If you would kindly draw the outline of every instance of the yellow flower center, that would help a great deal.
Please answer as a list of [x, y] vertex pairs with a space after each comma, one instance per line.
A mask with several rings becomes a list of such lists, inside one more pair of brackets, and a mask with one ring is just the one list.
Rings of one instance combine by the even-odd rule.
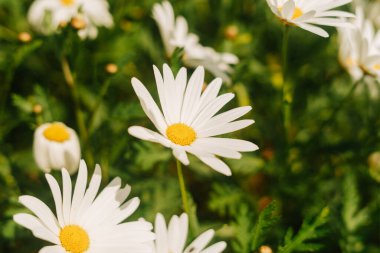
[[68, 225], [63, 228], [60, 232], [59, 238], [62, 246], [67, 252], [74, 253], [82, 253], [88, 250], [90, 243], [89, 237], [85, 230], [84, 230], [80, 227], [76, 225]]
[[52, 123], [51, 125], [44, 130], [43, 134], [47, 140], [58, 142], [63, 142], [69, 139], [70, 137], [70, 135], [65, 125], [61, 123]]
[[302, 10], [300, 8], [296, 7], [293, 13], [293, 15], [291, 19], [293, 20], [302, 16], [303, 14]]
[[70, 6], [74, 4], [75, 0], [60, 0], [61, 4], [65, 6]]
[[177, 123], [172, 125], [167, 128], [166, 133], [167, 137], [174, 143], [182, 146], [186, 146], [189, 145], [195, 141], [196, 137], [196, 133], [193, 128], [181, 123]]
[[380, 70], [380, 64], [376, 64], [375, 66], [374, 64], [374, 69], [376, 70]]
[[[293, 20], [302, 16], [303, 15], [303, 11], [300, 8], [296, 7], [295, 8], [293, 14], [291, 18]], [[283, 9], [283, 7], [278, 7], [278, 9], [281, 13]]]

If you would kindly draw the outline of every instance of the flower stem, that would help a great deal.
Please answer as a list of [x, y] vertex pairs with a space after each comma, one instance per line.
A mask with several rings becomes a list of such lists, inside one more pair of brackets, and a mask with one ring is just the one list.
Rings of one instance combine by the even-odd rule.
[[85, 158], [89, 167], [93, 167], [93, 158], [88, 145], [88, 132], [86, 127], [83, 113], [80, 107], [79, 97], [77, 91], [77, 86], [75, 83], [75, 79], [68, 62], [66, 57], [63, 56], [61, 59], [61, 65], [64, 77], [67, 84], [71, 93], [72, 98], [74, 102], [76, 119], [79, 131], [79, 134]]
[[180, 186], [181, 195], [182, 199], [182, 203], [184, 211], [189, 215], [190, 215], [187, 198], [187, 196], [185, 184], [182, 169], [182, 165], [180, 161], [176, 159], [178, 177]]
[[283, 121], [286, 138], [289, 139], [289, 135], [291, 126], [291, 108], [293, 96], [292, 92], [292, 88], [288, 82], [286, 81], [287, 77], [286, 75], [287, 69], [288, 48], [289, 32], [290, 27], [288, 25], [284, 25], [283, 37], [282, 46], [282, 79], [283, 83], [282, 90], [283, 112]]

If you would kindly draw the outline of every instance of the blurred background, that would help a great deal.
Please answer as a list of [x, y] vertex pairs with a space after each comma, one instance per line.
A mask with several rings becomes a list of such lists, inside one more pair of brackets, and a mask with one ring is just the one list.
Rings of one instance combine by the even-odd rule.
[[[339, 63], [337, 34], [335, 29], [326, 28], [331, 38], [325, 39], [295, 27], [290, 30], [287, 77], [295, 88], [292, 107], [293, 117], [290, 133], [291, 143], [287, 143], [283, 129], [281, 92], [283, 83], [281, 71], [282, 23], [271, 13], [265, 0], [205, 0], [179, 1], [171, 0], [176, 15], [183, 15], [189, 23], [189, 30], [199, 36], [202, 44], [221, 52], [235, 53], [240, 59], [231, 76], [232, 84], [223, 86], [222, 92], [233, 92], [237, 94], [230, 107], [250, 105], [254, 108], [247, 117], [254, 119], [257, 123], [231, 136], [252, 141], [260, 147], [259, 151], [244, 154], [241, 160], [226, 160], [232, 170], [232, 177], [226, 177], [212, 170], [193, 157], [189, 167], [184, 168], [187, 189], [192, 198], [192, 231], [203, 231], [211, 227], [217, 231], [217, 240], [225, 240], [228, 244], [227, 252], [302, 252], [309, 251], [333, 253], [340, 252], [380, 253], [380, 83], [375, 80], [364, 80], [330, 120], [331, 115], [352, 87], [353, 81]], [[0, 252], [37, 252], [45, 243], [12, 221], [12, 215], [25, 210], [17, 201], [19, 195], [26, 194], [37, 196], [53, 207], [52, 197], [42, 171], [36, 165], [33, 158], [33, 133], [37, 126], [45, 122], [60, 121], [80, 132], [75, 112], [79, 107], [89, 136], [82, 137], [82, 154], [91, 171], [98, 162], [103, 170], [103, 185], [116, 175], [132, 186], [132, 195], [141, 197], [141, 205], [132, 218], [142, 217], [152, 222], [157, 212], [163, 213], [168, 220], [171, 214], [181, 214], [181, 201], [174, 160], [169, 149], [134, 138], [127, 133], [127, 127], [134, 125], [151, 126], [131, 86], [131, 77], [138, 77], [157, 99], [152, 64], [161, 68], [163, 63], [168, 62], [159, 32], [151, 13], [154, 0], [109, 0], [110, 8], [115, 24], [113, 29], [101, 29], [96, 40], [80, 40], [70, 26], [54, 36], [40, 36], [29, 26], [26, 17], [31, 0], [0, 0]], [[290, 231], [299, 232], [303, 223], [313, 228], [308, 248], [281, 249], [292, 236]], [[273, 222], [252, 247], [252, 243], [261, 211], [274, 200], [275, 206], [270, 214]], [[78, 100], [74, 99], [63, 75], [60, 60], [62, 54], [66, 55], [76, 79]], [[322, 211], [325, 221], [312, 227]], [[214, 77], [208, 73], [205, 82], [210, 82]], [[53, 174], [60, 182], [60, 173], [54, 170]]]

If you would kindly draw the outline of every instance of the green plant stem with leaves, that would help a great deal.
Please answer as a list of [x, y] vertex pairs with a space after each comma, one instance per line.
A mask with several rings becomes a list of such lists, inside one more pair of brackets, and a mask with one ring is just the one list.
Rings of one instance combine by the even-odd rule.
[[182, 165], [180, 161], [178, 160], [176, 160], [177, 170], [178, 177], [180, 188], [181, 195], [183, 208], [185, 212], [189, 215], [190, 215], [190, 212], [188, 204], [187, 195], [186, 190], [185, 183], [182, 170]]

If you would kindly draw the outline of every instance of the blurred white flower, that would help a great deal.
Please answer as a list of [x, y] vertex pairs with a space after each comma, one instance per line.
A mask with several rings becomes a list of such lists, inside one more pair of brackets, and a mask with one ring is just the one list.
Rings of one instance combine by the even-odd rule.
[[167, 1], [163, 1], [162, 4], [155, 4], [153, 8], [153, 17], [158, 25], [165, 49], [168, 58], [172, 56], [176, 48], [183, 48], [184, 52], [183, 61], [184, 65], [191, 67], [195, 67], [202, 65], [216, 77], [221, 77], [226, 82], [230, 84], [231, 80], [229, 76], [232, 72], [232, 68], [230, 65], [238, 64], [239, 60], [236, 55], [229, 53], [222, 53], [216, 52], [212, 47], [205, 47], [199, 43], [199, 37], [193, 33], [189, 33], [186, 19], [181, 16], [175, 17], [174, 11], [172, 5]]
[[83, 20], [85, 26], [78, 31], [79, 36], [83, 39], [88, 38], [92, 39], [97, 37], [97, 27], [103, 26], [110, 29], [113, 25], [113, 21], [112, 16], [109, 12], [109, 6], [107, 0], [35, 0], [31, 6], [28, 13], [28, 22], [39, 32], [48, 35], [58, 31], [58, 27], [68, 25], [74, 17]]
[[353, 0], [280, 0], [266, 0], [272, 12], [283, 22], [288, 25], [297, 26], [308, 31], [323, 37], [329, 37], [328, 33], [317, 25], [340, 27], [352, 27], [351, 23], [342, 18], [353, 18], [354, 14], [345, 11], [331, 10], [333, 9], [351, 2]]
[[367, 20], [364, 16], [363, 8], [357, 6], [356, 13], [356, 19], [354, 23], [355, 29], [345, 28], [338, 28], [338, 35], [340, 48], [339, 53], [339, 58], [341, 63], [348, 71], [354, 80], [360, 79], [365, 74], [376, 78], [380, 78], [380, 31], [375, 31], [374, 27], [371, 21]]
[[34, 145], [33, 143], [34, 158], [37, 165], [45, 172], [50, 172], [51, 169], [59, 169], [66, 168], [71, 175], [77, 171], [81, 155], [79, 140], [75, 131], [64, 124], [60, 122], [55, 122], [53, 123], [47, 123], [43, 124], [36, 129], [34, 135]]
[[371, 20], [377, 29], [380, 29], [380, 1], [378, 0], [373, 1], [367, 0], [355, 0], [353, 1], [355, 8], [360, 7], [364, 9], [365, 15], [369, 20]]
[[132, 78], [132, 84], [144, 111], [160, 133], [138, 126], [133, 126], [128, 129], [129, 133], [138, 138], [158, 143], [173, 150], [173, 155], [185, 165], [189, 164], [187, 152], [196, 156], [203, 162], [215, 170], [225, 175], [231, 175], [231, 171], [228, 165], [215, 156], [219, 156], [234, 159], [241, 159], [241, 152], [255, 151], [259, 148], [249, 141], [227, 138], [218, 138], [214, 136], [233, 132], [244, 128], [254, 123], [252, 119], [236, 120], [251, 110], [250, 106], [235, 108], [223, 113], [216, 115], [227, 103], [233, 99], [234, 94], [229, 93], [218, 96], [222, 83], [222, 78], [215, 78], [202, 93], [202, 89], [204, 82], [204, 67], [198, 67], [187, 82], [187, 72], [185, 68], [181, 68], [175, 78], [169, 66], [165, 64], [163, 68], [163, 76], [154, 65], [154, 72], [162, 112], [144, 85], [137, 78]]
[[56, 216], [47, 205], [36, 197], [25, 195], [19, 197], [19, 201], [34, 214], [24, 213], [15, 214], [13, 218], [15, 222], [31, 231], [35, 237], [49, 242], [55, 245], [42, 247], [39, 253], [61, 253], [65, 252], [78, 253], [113, 252], [131, 252], [148, 253], [152, 252], [150, 245], [155, 237], [151, 231], [152, 224], [145, 221], [122, 222], [130, 216], [137, 208], [140, 202], [137, 197], [125, 202], [131, 190], [129, 184], [122, 188], [120, 178], [115, 178], [98, 194], [101, 181], [101, 168], [97, 165], [87, 188], [88, 175], [87, 166], [82, 159], [74, 189], [72, 189], [72, 182], [67, 170], [62, 168], [62, 192], [56, 179], [50, 174], [45, 175], [54, 199]]
[[226, 247], [226, 243], [224, 241], [216, 243], [206, 248], [207, 244], [211, 241], [215, 233], [213, 229], [208, 230], [200, 235], [189, 245], [185, 248], [188, 232], [188, 216], [184, 213], [179, 217], [175, 215], [171, 218], [167, 228], [165, 220], [162, 214], [158, 213], [155, 220], [155, 230], [156, 238], [154, 247], [155, 249], [154, 253], [190, 253], [194, 252], [199, 253], [219, 253], [223, 251]]

